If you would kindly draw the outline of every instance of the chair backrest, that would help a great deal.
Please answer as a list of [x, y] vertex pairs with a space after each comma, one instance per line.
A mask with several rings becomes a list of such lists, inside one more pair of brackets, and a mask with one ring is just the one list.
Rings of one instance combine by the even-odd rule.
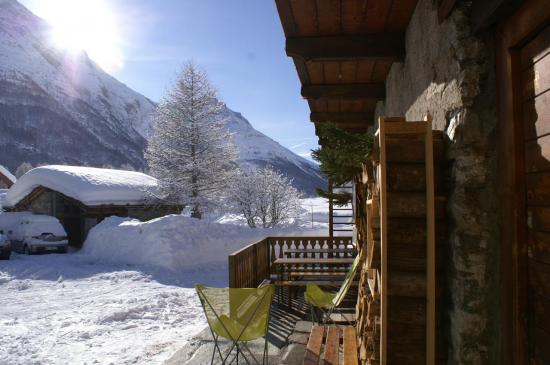
[[275, 290], [273, 285], [266, 285], [259, 288], [219, 288], [205, 287], [197, 283], [195, 286], [200, 299], [209, 324], [212, 328], [215, 323], [219, 321], [221, 316], [226, 316], [246, 327], [253, 327], [264, 334], [267, 332], [270, 306]]
[[352, 284], [354, 279], [361, 260], [359, 253], [355, 258], [350, 269], [346, 275], [345, 279], [342, 285], [336, 295], [332, 301], [335, 307], [339, 306], [345, 297], [348, 291]]

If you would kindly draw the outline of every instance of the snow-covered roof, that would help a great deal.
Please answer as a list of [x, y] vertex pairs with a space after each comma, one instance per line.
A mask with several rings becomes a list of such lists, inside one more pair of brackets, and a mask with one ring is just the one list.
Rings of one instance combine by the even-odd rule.
[[109, 205], [132, 205], [144, 203], [149, 192], [157, 190], [158, 182], [154, 177], [138, 172], [119, 170], [74, 166], [50, 165], [32, 169], [21, 177], [7, 192], [6, 201], [10, 206], [14, 206], [35, 189], [41, 186], [61, 193], [77, 200], [88, 206]]
[[0, 166], [0, 174], [4, 175], [5, 177], [13, 183], [15, 183], [17, 179], [16, 178], [8, 169], [1, 165]]

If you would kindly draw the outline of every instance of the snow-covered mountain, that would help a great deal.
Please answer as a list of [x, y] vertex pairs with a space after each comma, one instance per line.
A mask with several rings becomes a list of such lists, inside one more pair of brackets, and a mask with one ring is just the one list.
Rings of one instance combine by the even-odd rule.
[[0, 0], [0, 161], [13, 171], [23, 160], [34, 164], [48, 162], [82, 163], [94, 165], [117, 165], [128, 164], [138, 168], [144, 167], [142, 151], [146, 143], [142, 134], [155, 107], [154, 103], [102, 71], [85, 53], [74, 55], [62, 52], [49, 43], [51, 29], [48, 24], [33, 14], [15, 0]]
[[263, 167], [269, 165], [282, 172], [293, 179], [293, 183], [297, 188], [310, 195], [315, 195], [315, 188], [319, 187], [325, 188], [327, 183], [320, 174], [318, 165], [317, 165], [294, 153], [267, 136], [253, 128], [246, 118], [243, 117], [240, 113], [233, 111], [226, 107], [223, 112], [226, 119], [228, 128], [233, 134], [234, 140], [239, 149], [241, 165], [245, 167], [250, 166]]
[[[96, 166], [110, 165], [116, 167], [127, 165], [142, 170], [145, 166], [143, 154], [152, 113], [156, 104], [106, 73], [84, 53], [73, 55], [56, 48], [49, 42], [51, 29], [47, 23], [36, 16], [15, 0], [0, 0], [0, 163], [14, 171], [22, 162], [29, 162], [34, 165], [45, 163], [61, 163]], [[241, 114], [226, 108], [225, 112], [228, 122], [228, 127], [234, 134], [243, 164], [259, 166], [271, 165], [293, 178], [296, 186], [308, 193], [313, 193], [315, 187], [325, 185], [316, 165], [298, 156], [263, 134], [255, 130]]]

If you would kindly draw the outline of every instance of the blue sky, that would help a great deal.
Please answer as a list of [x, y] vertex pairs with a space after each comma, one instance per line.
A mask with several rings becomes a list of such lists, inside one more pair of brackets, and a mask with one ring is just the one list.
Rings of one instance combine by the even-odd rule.
[[[274, 0], [106, 0], [119, 26], [123, 67], [110, 73], [132, 88], [155, 101], [159, 100], [175, 77], [177, 71], [186, 60], [192, 59], [206, 70], [219, 91], [219, 96], [230, 108], [243, 114], [254, 127], [299, 154], [308, 155], [310, 150], [318, 145], [313, 126], [309, 121], [309, 110], [306, 102], [300, 95], [300, 85], [292, 60], [284, 53], [284, 35], [278, 16]], [[21, 0], [23, 4], [39, 15], [45, 1], [56, 0]], [[98, 0], [78, 0], [90, 2]]]

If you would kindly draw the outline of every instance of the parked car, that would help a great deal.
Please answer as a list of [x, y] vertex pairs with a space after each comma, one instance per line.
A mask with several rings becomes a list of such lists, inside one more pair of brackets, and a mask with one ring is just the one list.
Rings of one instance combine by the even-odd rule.
[[13, 228], [10, 235], [12, 248], [15, 252], [28, 254], [53, 252], [66, 253], [68, 249], [68, 244], [67, 235], [65, 230], [57, 218], [45, 215], [25, 215]]
[[0, 231], [0, 260], [7, 260], [10, 258], [11, 252], [11, 242], [1, 229]]

